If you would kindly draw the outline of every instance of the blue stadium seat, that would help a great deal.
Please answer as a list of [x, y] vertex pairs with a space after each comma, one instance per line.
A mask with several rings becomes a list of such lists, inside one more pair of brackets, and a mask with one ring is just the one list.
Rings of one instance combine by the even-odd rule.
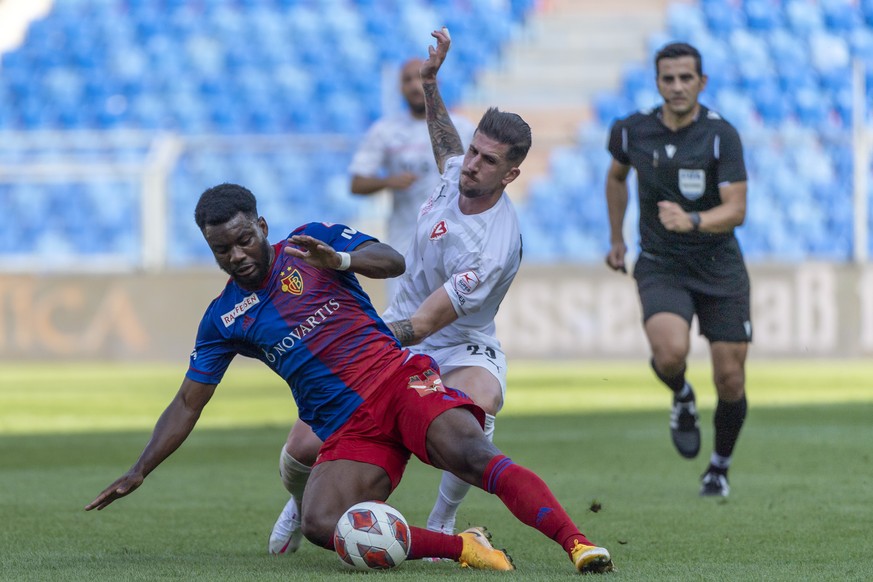
[[746, 16], [747, 25], [750, 30], [758, 32], [768, 32], [774, 29], [784, 26], [785, 19], [782, 4], [779, 0], [745, 0], [743, 6]]
[[822, 31], [825, 27], [824, 17], [821, 8], [818, 4], [804, 0], [788, 0], [785, 7], [786, 19], [793, 32], [800, 36], [800, 38], [805, 38], [812, 33]]
[[718, 0], [704, 0], [702, 3], [702, 8], [709, 29], [711, 33], [721, 38], [725, 38], [735, 31], [746, 27], [746, 15], [738, 5]]
[[678, 39], [689, 39], [698, 34], [708, 31], [706, 20], [699, 6], [694, 4], [687, 4], [683, 3], [679, 4], [674, 3], [669, 5], [667, 11], [667, 28], [671, 36]]
[[838, 33], [846, 33], [862, 26], [863, 22], [863, 18], [855, 0], [819, 0], [823, 15], [825, 24], [830, 31]]
[[771, 79], [757, 88], [753, 95], [755, 107], [764, 124], [771, 127], [778, 127], [791, 113], [791, 108], [780, 87], [775, 81]]

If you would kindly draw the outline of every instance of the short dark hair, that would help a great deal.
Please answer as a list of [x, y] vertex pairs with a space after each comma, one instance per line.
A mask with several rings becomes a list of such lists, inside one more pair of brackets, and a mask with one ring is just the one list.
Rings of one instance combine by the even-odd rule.
[[515, 163], [519, 163], [524, 160], [531, 146], [532, 139], [530, 126], [517, 114], [508, 112], [501, 112], [495, 107], [491, 107], [485, 112], [478, 125], [476, 131], [481, 133], [499, 142], [510, 146], [506, 156], [508, 160]]
[[699, 76], [703, 77], [702, 61], [702, 57], [699, 51], [693, 46], [687, 43], [681, 42], [675, 42], [666, 45], [659, 50], [655, 56], [655, 66], [656, 78], [659, 73], [658, 67], [660, 60], [669, 58], [670, 59], [690, 56], [694, 58], [696, 62], [696, 71]]
[[197, 226], [203, 231], [206, 226], [212, 226], [226, 223], [241, 212], [248, 217], [254, 219], [258, 218], [257, 204], [255, 196], [246, 188], [236, 184], [224, 183], [205, 190], [201, 195], [195, 209], [194, 215]]

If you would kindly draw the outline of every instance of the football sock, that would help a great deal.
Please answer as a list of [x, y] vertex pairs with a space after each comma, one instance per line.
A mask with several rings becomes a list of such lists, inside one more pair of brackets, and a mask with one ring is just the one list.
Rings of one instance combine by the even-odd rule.
[[685, 376], [686, 367], [683, 367], [682, 371], [675, 376], [670, 377], [666, 376], [659, 371], [655, 364], [654, 358], [651, 358], [650, 364], [658, 379], [664, 383], [674, 394], [679, 402], [686, 402], [690, 400], [692, 392], [690, 386], [686, 383]]
[[482, 487], [485, 491], [495, 494], [520, 521], [538, 530], [561, 545], [570, 556], [575, 541], [587, 545], [595, 545], [581, 533], [542, 479], [530, 470], [513, 463], [511, 459], [503, 455], [497, 455], [490, 461], [483, 474]]
[[710, 458], [710, 463], [707, 472], [714, 472], [726, 475], [731, 463], [731, 457], [724, 457], [713, 452]]
[[730, 459], [746, 416], [747, 410], [747, 401], [745, 395], [737, 402], [727, 402], [719, 399], [715, 410], [713, 422], [715, 430], [715, 453], [722, 458]]
[[[458, 508], [472, 486], [449, 472], [443, 471], [436, 501], [427, 522], [427, 527], [432, 530], [453, 529]], [[493, 441], [495, 415], [486, 414], [484, 430], [487, 438]]]
[[411, 543], [408, 553], [408, 559], [419, 559], [427, 557], [446, 558], [458, 561], [461, 555], [463, 544], [463, 540], [460, 536], [444, 534], [417, 527], [410, 526]]
[[282, 482], [285, 487], [295, 498], [299, 513], [304, 490], [312, 468], [301, 463], [288, 453], [283, 444], [280, 456], [279, 471]]

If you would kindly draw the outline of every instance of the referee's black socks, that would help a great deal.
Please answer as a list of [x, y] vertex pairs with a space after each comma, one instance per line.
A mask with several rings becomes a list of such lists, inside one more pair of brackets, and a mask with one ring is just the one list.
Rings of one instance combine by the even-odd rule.
[[728, 402], [718, 399], [713, 420], [715, 431], [715, 443], [714, 450], [716, 454], [725, 457], [731, 457], [733, 450], [746, 417], [747, 409], [747, 402], [745, 394], [741, 399], [735, 402]]
[[687, 402], [693, 400], [694, 396], [693, 392], [690, 388], [685, 379], [685, 375], [686, 367], [684, 367], [680, 373], [671, 377], [666, 376], [659, 371], [655, 364], [654, 358], [651, 358], [650, 364], [658, 379], [664, 383], [674, 394], [677, 401], [682, 402]]

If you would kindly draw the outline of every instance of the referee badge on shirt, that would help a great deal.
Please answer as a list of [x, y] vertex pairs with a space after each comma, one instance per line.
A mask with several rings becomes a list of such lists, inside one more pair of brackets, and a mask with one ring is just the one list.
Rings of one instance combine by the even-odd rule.
[[297, 269], [292, 267], [287, 267], [281, 274], [282, 291], [296, 295], [301, 295], [303, 291], [303, 280], [301, 275]]
[[684, 197], [690, 200], [695, 200], [699, 198], [704, 194], [706, 183], [706, 177], [705, 170], [701, 169], [679, 169], [678, 182], [680, 191]]

